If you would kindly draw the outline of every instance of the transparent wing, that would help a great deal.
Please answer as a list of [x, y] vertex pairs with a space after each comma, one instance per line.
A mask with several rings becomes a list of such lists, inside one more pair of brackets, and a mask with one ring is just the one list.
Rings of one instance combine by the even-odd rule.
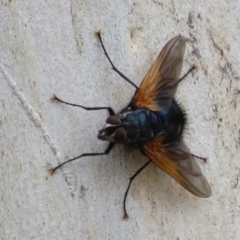
[[165, 134], [160, 134], [151, 141], [147, 142], [144, 146], [144, 151], [149, 158], [160, 168], [176, 180], [180, 184], [186, 189], [193, 194], [199, 197], [206, 198], [211, 196], [211, 190], [208, 182], [202, 172], [199, 166], [195, 160], [190, 153], [188, 148], [183, 142], [179, 142], [165, 145], [164, 142]]
[[168, 105], [168, 102], [165, 100], [171, 100], [174, 96], [177, 89], [177, 85], [176, 83], [180, 76], [182, 65], [185, 48], [186, 39], [180, 35], [175, 37], [168, 42], [162, 50], [151, 68], [143, 80], [139, 88], [136, 92], [134, 98], [134, 105], [140, 108], [147, 108], [153, 111], [158, 111], [162, 109], [163, 105]]

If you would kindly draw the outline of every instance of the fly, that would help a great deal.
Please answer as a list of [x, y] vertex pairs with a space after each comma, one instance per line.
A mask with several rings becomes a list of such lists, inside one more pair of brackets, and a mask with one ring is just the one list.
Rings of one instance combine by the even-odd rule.
[[84, 153], [79, 156], [68, 160], [49, 170], [52, 174], [59, 168], [65, 164], [82, 157], [91, 156], [107, 155], [116, 143], [126, 144], [139, 149], [143, 155], [147, 157], [148, 161], [131, 176], [129, 183], [124, 196], [123, 206], [124, 218], [128, 218], [126, 207], [126, 201], [129, 189], [134, 178], [147, 166], [152, 162], [173, 178], [186, 189], [193, 194], [202, 198], [208, 198], [211, 194], [211, 190], [209, 184], [196, 161], [195, 158], [204, 159], [191, 153], [183, 141], [183, 134], [187, 119], [185, 112], [175, 99], [178, 84], [196, 67], [192, 66], [187, 73], [180, 78], [180, 76], [185, 49], [186, 39], [180, 35], [173, 38], [166, 44], [160, 53], [155, 62], [143, 80], [139, 87], [118, 70], [113, 64], [104, 47], [101, 37], [100, 32], [96, 32], [104, 52], [114, 71], [135, 88], [136, 90], [129, 104], [123, 110], [116, 114], [111, 107], [94, 107], [92, 108], [66, 102], [54, 95], [51, 99], [73, 106], [77, 106], [89, 111], [102, 110], [108, 110], [109, 114], [107, 118], [105, 127], [99, 131], [97, 138], [109, 142], [108, 146], [104, 152], [96, 153]]

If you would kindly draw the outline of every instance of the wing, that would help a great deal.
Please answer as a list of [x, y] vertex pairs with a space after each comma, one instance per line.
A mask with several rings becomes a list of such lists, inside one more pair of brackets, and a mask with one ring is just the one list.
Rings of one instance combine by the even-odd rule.
[[174, 96], [177, 89], [177, 82], [180, 76], [185, 48], [186, 39], [180, 35], [170, 40], [165, 46], [160, 53], [152, 67], [147, 74], [143, 80], [139, 88], [136, 92], [134, 98], [134, 105], [139, 108], [147, 108], [153, 111], [158, 111], [162, 109], [163, 105], [167, 105], [166, 99], [171, 100]]
[[211, 190], [209, 184], [206, 179], [204, 175], [203, 175], [199, 166], [193, 157], [190, 153], [187, 147], [183, 142], [179, 142], [170, 144], [164, 144], [165, 134], [160, 134], [151, 141], [147, 142], [144, 146], [144, 151], [149, 158], [161, 169], [172, 177], [186, 189], [193, 194], [199, 197], [206, 198], [211, 196]]

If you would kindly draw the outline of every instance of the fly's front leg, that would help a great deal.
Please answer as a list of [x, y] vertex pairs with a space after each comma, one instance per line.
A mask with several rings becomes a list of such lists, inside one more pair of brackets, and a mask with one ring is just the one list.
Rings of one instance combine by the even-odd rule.
[[107, 148], [104, 152], [98, 153], [84, 153], [74, 158], [73, 158], [61, 163], [55, 167], [53, 168], [48, 169], [52, 176], [52, 173], [53, 175], [55, 171], [59, 168], [67, 163], [71, 162], [80, 158], [88, 156], [96, 156], [105, 155], [109, 154], [109, 153], [114, 146], [115, 144], [114, 142], [110, 142]]
[[76, 107], [79, 107], [84, 109], [88, 111], [100, 110], [104, 110], [104, 109], [108, 110], [109, 114], [111, 115], [115, 115], [115, 114], [112, 108], [110, 107], [86, 107], [81, 105], [75, 104], [70, 103], [62, 100], [58, 98], [54, 93], [51, 99], [51, 101], [58, 101], [65, 104]]

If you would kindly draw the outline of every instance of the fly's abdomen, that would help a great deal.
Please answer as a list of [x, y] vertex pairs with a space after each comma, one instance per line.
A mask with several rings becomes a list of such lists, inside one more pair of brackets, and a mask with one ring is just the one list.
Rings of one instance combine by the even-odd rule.
[[139, 143], [151, 139], [154, 135], [151, 124], [151, 120], [149, 111], [144, 109], [140, 109], [142, 110], [138, 110], [129, 112], [125, 112], [120, 114], [119, 117], [120, 118], [126, 133], [127, 138], [126, 139], [126, 143]]

